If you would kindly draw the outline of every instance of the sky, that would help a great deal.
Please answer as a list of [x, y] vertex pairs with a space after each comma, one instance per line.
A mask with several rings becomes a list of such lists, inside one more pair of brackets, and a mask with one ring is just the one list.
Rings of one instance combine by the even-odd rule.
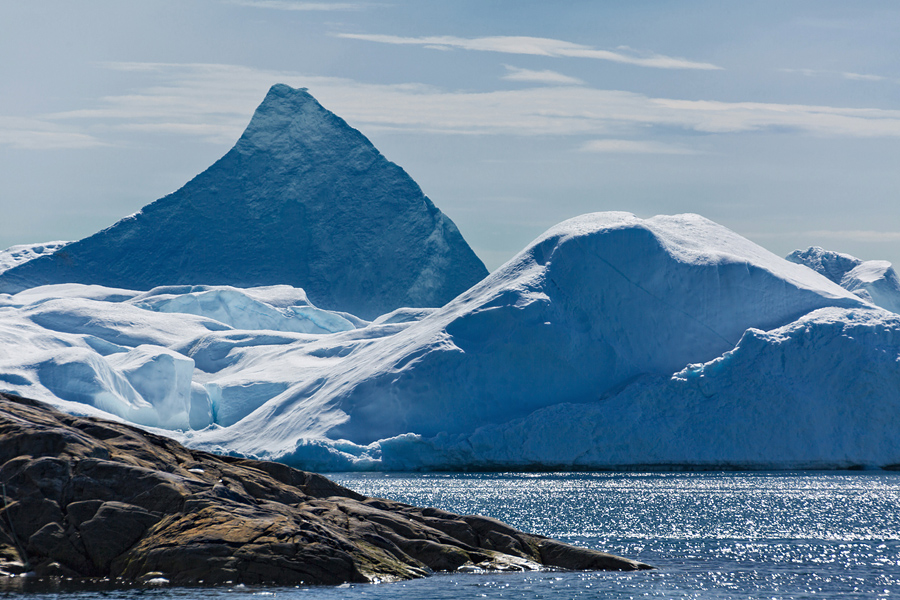
[[0, 1], [0, 246], [83, 238], [182, 186], [231, 149], [270, 86], [278, 82], [308, 89], [324, 105], [365, 134], [386, 157], [403, 167], [450, 218], [492, 271], [555, 223], [584, 213], [621, 209], [642, 216], [695, 212], [729, 227], [781, 256], [808, 245], [900, 263], [900, 3], [826, 1], [607, 1], [453, 0], [314, 2], [295, 0], [28, 0]]

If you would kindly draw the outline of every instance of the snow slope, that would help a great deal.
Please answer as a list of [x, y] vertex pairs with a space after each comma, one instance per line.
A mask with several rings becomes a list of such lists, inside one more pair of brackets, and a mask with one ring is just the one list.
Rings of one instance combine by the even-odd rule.
[[0, 252], [0, 273], [38, 257], [51, 254], [69, 243], [64, 241], [54, 241], [45, 243], [18, 245], [12, 246]]
[[641, 220], [627, 213], [599, 213], [571, 219], [551, 229], [503, 267], [443, 308], [361, 352], [353, 352], [325, 377], [298, 383], [228, 429], [196, 438], [196, 442], [272, 457], [294, 452], [299, 438], [345, 440], [359, 446], [411, 432], [425, 438], [469, 433], [486, 425], [505, 423], [546, 407], [567, 402], [594, 402], [644, 375], [669, 376], [691, 363], [708, 361], [734, 348], [747, 328], [779, 328], [822, 306], [865, 307], [862, 300], [805, 267], [787, 262], [721, 226], [694, 214]]
[[93, 236], [72, 243], [52, 255], [39, 257], [0, 273], [0, 291], [12, 293], [38, 285], [73, 282], [139, 290], [165, 285], [225, 285], [249, 287], [285, 284], [304, 289], [317, 307], [348, 312], [368, 320], [401, 307], [439, 307], [488, 274], [450, 219], [439, 211], [404, 170], [381, 155], [361, 133], [324, 108], [304, 90], [276, 84], [271, 89], [234, 147], [220, 160], [178, 190]]
[[805, 265], [822, 274], [841, 286], [878, 306], [896, 313], [900, 313], [900, 279], [890, 262], [881, 260], [863, 261], [853, 256], [826, 250], [820, 247], [810, 247], [805, 251], [796, 250], [787, 256], [787, 260]]

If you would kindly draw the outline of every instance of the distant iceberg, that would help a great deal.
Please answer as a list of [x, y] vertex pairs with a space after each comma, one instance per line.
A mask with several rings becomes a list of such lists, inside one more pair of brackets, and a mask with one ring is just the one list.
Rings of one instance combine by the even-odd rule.
[[807, 266], [820, 273], [839, 285], [876, 305], [896, 313], [900, 313], [900, 279], [890, 262], [881, 260], [863, 261], [850, 255], [829, 251], [814, 245], [803, 251], [797, 250], [787, 256], [787, 260]]
[[69, 243], [65, 241], [54, 241], [43, 243], [15, 245], [4, 250], [0, 251], [0, 274], [12, 268], [36, 258], [51, 254]]
[[180, 189], [92, 236], [71, 243], [53, 253], [33, 250], [27, 261], [15, 261], [23, 249], [0, 254], [0, 292], [12, 293], [45, 284], [80, 283], [141, 290], [176, 284], [248, 287], [287, 285], [303, 289], [316, 306], [369, 319], [402, 307], [436, 307], [444, 304], [487, 275], [486, 268], [465, 241], [453, 222], [441, 212], [402, 168], [386, 159], [363, 134], [320, 105], [307, 91], [280, 84], [271, 88], [232, 150]]

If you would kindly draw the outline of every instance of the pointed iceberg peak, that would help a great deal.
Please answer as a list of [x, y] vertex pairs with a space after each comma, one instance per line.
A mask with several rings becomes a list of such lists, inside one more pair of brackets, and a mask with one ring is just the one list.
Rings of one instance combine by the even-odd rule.
[[487, 275], [486, 269], [462, 237], [454, 224], [435, 206], [402, 168], [384, 158], [364, 135], [318, 103], [306, 90], [279, 84], [271, 88], [236, 145], [224, 157], [179, 190], [147, 206], [137, 213], [94, 235], [66, 246], [62, 252], [36, 259], [0, 274], [0, 291], [10, 292], [48, 283], [83, 283], [142, 290], [164, 285], [228, 285], [239, 287], [285, 284], [303, 288], [314, 305], [371, 319], [401, 307], [440, 307]]
[[348, 125], [344, 120], [325, 108], [304, 88], [292, 88], [284, 84], [273, 85], [257, 109], [235, 148], [238, 152], [250, 152], [261, 150], [272, 152], [297, 151], [299, 147], [308, 150], [317, 148], [321, 151], [327, 151], [338, 142], [365, 146], [377, 154], [370, 142], [358, 131]]

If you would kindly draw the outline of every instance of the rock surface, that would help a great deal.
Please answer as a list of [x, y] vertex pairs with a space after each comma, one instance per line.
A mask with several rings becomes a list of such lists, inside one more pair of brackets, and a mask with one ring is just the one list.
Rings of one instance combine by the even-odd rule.
[[0, 480], [4, 490], [0, 512], [0, 576], [32, 571], [39, 576], [105, 577], [136, 581], [166, 579], [175, 584], [324, 584], [399, 580], [424, 576], [433, 572], [471, 569], [524, 570], [548, 566], [576, 569], [638, 570], [651, 567], [634, 561], [521, 532], [488, 517], [455, 515], [435, 508], [419, 508], [386, 500], [367, 498], [317, 475], [278, 464], [224, 457], [190, 450], [171, 440], [123, 424], [66, 415], [32, 400], [0, 394]]
[[0, 274], [0, 291], [12, 293], [38, 285], [61, 283], [84, 283], [139, 290], [174, 284], [252, 286], [286, 284], [303, 288], [316, 306], [371, 319], [401, 307], [440, 307], [487, 275], [487, 270], [462, 237], [455, 224], [436, 207], [402, 168], [386, 159], [360, 132], [326, 109], [304, 90], [276, 84], [261, 103], [241, 138], [223, 158], [175, 192], [87, 238], [72, 243], [52, 255], [37, 257]]

